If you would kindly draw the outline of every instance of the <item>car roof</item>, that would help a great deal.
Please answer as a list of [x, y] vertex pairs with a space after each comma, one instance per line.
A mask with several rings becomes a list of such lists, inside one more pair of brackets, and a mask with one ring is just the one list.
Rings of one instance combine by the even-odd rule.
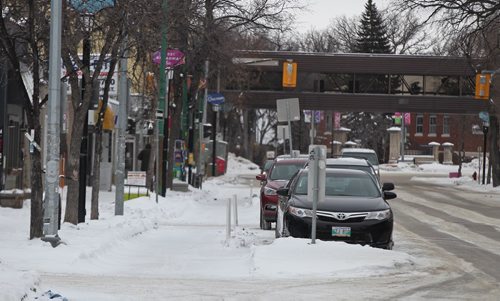
[[[370, 174], [362, 170], [357, 169], [341, 168], [332, 168], [326, 167], [325, 171], [328, 173], [335, 174], [341, 174], [346, 175], [353, 174], [351, 175], [361, 174], [365, 174], [369, 176], [371, 176]], [[301, 174], [303, 172], [307, 173], [309, 171], [310, 167], [308, 165], [300, 170]]]
[[376, 153], [373, 149], [363, 148], [343, 148], [341, 151], [341, 153], [347, 152], [354, 153]]
[[309, 160], [306, 158], [282, 158], [278, 160], [275, 160], [275, 164], [279, 165], [284, 164], [304, 163], [304, 164]]
[[365, 159], [357, 158], [345, 157], [342, 157], [338, 158], [327, 158], [326, 161], [326, 165], [354, 165], [367, 166], [372, 165]]

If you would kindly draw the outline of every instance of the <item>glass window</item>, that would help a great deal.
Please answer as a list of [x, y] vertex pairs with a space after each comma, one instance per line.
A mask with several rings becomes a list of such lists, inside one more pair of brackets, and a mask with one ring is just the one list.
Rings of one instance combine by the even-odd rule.
[[290, 163], [288, 164], [274, 164], [274, 166], [271, 171], [270, 177], [268, 177], [272, 180], [290, 180], [290, 179], [297, 171], [303, 167], [304, 167], [305, 163]]
[[444, 115], [443, 118], [443, 134], [447, 134], [448, 135], [450, 134], [449, 121], [449, 117], [448, 115]]
[[[371, 176], [367, 174], [363, 175], [348, 175], [327, 173], [325, 181], [325, 195], [330, 196], [346, 196], [365, 197], [374, 198], [380, 196], [380, 191]], [[307, 195], [308, 176], [307, 173], [302, 173], [295, 186], [294, 193], [300, 195]]]
[[437, 125], [437, 120], [436, 115], [430, 115], [429, 120], [429, 134], [436, 134], [437, 130], [436, 131]]
[[416, 133], [422, 134], [423, 132], [423, 115], [421, 114], [417, 114], [416, 117]]

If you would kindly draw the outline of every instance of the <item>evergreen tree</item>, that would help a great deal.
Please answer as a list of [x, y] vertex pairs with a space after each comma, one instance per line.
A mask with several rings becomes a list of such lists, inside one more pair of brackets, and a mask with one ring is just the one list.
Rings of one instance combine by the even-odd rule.
[[[385, 160], [387, 128], [391, 126], [392, 121], [391, 117], [393, 113], [387, 113], [383, 114], [368, 112], [358, 112], [347, 114], [345, 117], [347, 126], [351, 129], [350, 140], [359, 140], [362, 147], [372, 148], [377, 152], [380, 159]], [[361, 17], [360, 26], [357, 35], [356, 42], [353, 48], [354, 52], [363, 53], [392, 53], [389, 39], [387, 38], [386, 29], [382, 17], [372, 0], [368, 0], [365, 6], [365, 10]], [[389, 80], [391, 80], [391, 93], [395, 92], [397, 85], [397, 79], [391, 79], [385, 75], [356, 75], [356, 93], [388, 93], [389, 87]]]
[[387, 31], [381, 15], [372, 0], [369, 0], [365, 5], [365, 10], [361, 18], [361, 25], [357, 33], [358, 37], [355, 44], [354, 49], [355, 52], [364, 53], [392, 53], [388, 37], [387, 36]]

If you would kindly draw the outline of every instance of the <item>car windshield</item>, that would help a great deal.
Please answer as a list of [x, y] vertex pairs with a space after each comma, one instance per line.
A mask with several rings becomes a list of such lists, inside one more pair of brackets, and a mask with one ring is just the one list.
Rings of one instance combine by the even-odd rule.
[[343, 165], [336, 164], [332, 165], [327, 165], [327, 168], [335, 168], [348, 169], [361, 170], [371, 174], [374, 174], [373, 170], [370, 166], [354, 165]]
[[350, 152], [345, 152], [347, 153], [343, 153], [342, 156], [347, 157], [364, 159], [368, 160], [372, 165], [379, 165], [378, 160], [376, 154], [372, 153]]
[[264, 171], [268, 171], [272, 165], [274, 161], [273, 160], [269, 160], [265, 162], [263, 169]]
[[[375, 198], [380, 196], [380, 192], [371, 176], [367, 174], [362, 175], [358, 174], [353, 175], [347, 174], [337, 174], [327, 173], [325, 181], [325, 196], [346, 196]], [[307, 173], [300, 174], [300, 176], [295, 185], [294, 193], [300, 195], [307, 195], [308, 189], [308, 177]]]
[[305, 163], [284, 163], [282, 164], [275, 164], [271, 171], [271, 173], [269, 177], [271, 180], [290, 180], [290, 179], [297, 171], [303, 167]]

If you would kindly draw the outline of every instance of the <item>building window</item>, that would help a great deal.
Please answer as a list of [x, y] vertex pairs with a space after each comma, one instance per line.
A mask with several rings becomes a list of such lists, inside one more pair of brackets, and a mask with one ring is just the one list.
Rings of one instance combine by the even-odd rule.
[[423, 115], [421, 114], [417, 114], [416, 117], [416, 134], [423, 134]]
[[443, 118], [443, 135], [448, 135], [450, 134], [449, 121], [449, 117], [448, 115], [444, 115]]
[[430, 115], [429, 120], [429, 135], [435, 135], [437, 132], [437, 120], [436, 115]]

